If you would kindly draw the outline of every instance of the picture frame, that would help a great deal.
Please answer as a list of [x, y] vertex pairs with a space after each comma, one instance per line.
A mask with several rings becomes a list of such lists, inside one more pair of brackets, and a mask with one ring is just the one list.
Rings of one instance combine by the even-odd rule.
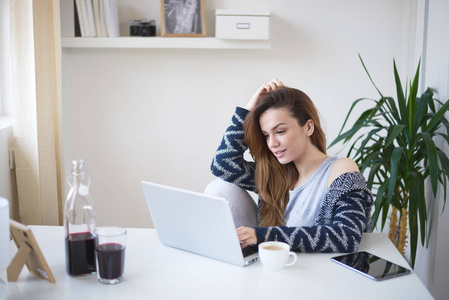
[[161, 0], [161, 36], [166, 37], [206, 37], [206, 29], [204, 7], [204, 0]]
[[18, 250], [7, 269], [8, 282], [16, 282], [25, 264], [30, 272], [43, 279], [47, 280], [52, 283], [56, 282], [55, 278], [38, 244], [30, 227], [17, 222], [13, 220], [10, 220], [10, 230], [11, 236]]

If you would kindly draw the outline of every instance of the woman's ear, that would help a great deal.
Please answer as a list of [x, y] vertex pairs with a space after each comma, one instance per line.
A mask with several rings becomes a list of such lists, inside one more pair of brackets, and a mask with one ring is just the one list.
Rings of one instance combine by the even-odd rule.
[[306, 123], [304, 127], [305, 129], [306, 134], [307, 136], [311, 136], [313, 134], [314, 130], [314, 123], [312, 119], [309, 119]]

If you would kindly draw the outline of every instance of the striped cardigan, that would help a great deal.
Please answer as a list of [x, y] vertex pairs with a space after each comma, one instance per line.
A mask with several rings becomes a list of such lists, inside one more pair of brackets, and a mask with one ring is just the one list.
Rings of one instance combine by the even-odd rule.
[[[288, 243], [293, 251], [302, 252], [352, 252], [357, 251], [363, 232], [371, 230], [371, 210], [373, 199], [371, 192], [367, 189], [365, 179], [360, 172], [343, 173], [333, 181], [321, 207], [314, 226], [306, 227], [289, 227], [285, 226], [259, 227], [255, 228], [258, 243], [266, 241], [280, 241]], [[248, 149], [243, 140], [243, 123], [248, 111], [238, 106], [232, 118], [231, 124], [227, 129], [212, 161], [211, 170], [214, 175], [224, 180], [235, 184], [247, 190], [257, 192], [254, 179], [255, 163], [244, 160], [244, 152]], [[260, 209], [263, 199], [259, 198], [258, 209]]]

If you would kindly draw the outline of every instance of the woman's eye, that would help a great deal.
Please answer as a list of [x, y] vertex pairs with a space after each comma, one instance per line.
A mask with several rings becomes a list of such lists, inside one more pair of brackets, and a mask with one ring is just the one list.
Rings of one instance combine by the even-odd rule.
[[283, 131], [278, 131], [275, 133], [280, 134], [286, 133], [285, 132], [285, 130], [281, 130]]

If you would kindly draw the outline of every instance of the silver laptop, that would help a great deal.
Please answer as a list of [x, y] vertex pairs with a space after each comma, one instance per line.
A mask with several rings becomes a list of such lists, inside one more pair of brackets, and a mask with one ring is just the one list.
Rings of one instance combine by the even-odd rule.
[[166, 186], [158, 184], [142, 181], [142, 187], [160, 242], [165, 245], [239, 266], [246, 266], [258, 260], [257, 247], [253, 246], [246, 247], [243, 251], [240, 246], [229, 203], [226, 199]]

